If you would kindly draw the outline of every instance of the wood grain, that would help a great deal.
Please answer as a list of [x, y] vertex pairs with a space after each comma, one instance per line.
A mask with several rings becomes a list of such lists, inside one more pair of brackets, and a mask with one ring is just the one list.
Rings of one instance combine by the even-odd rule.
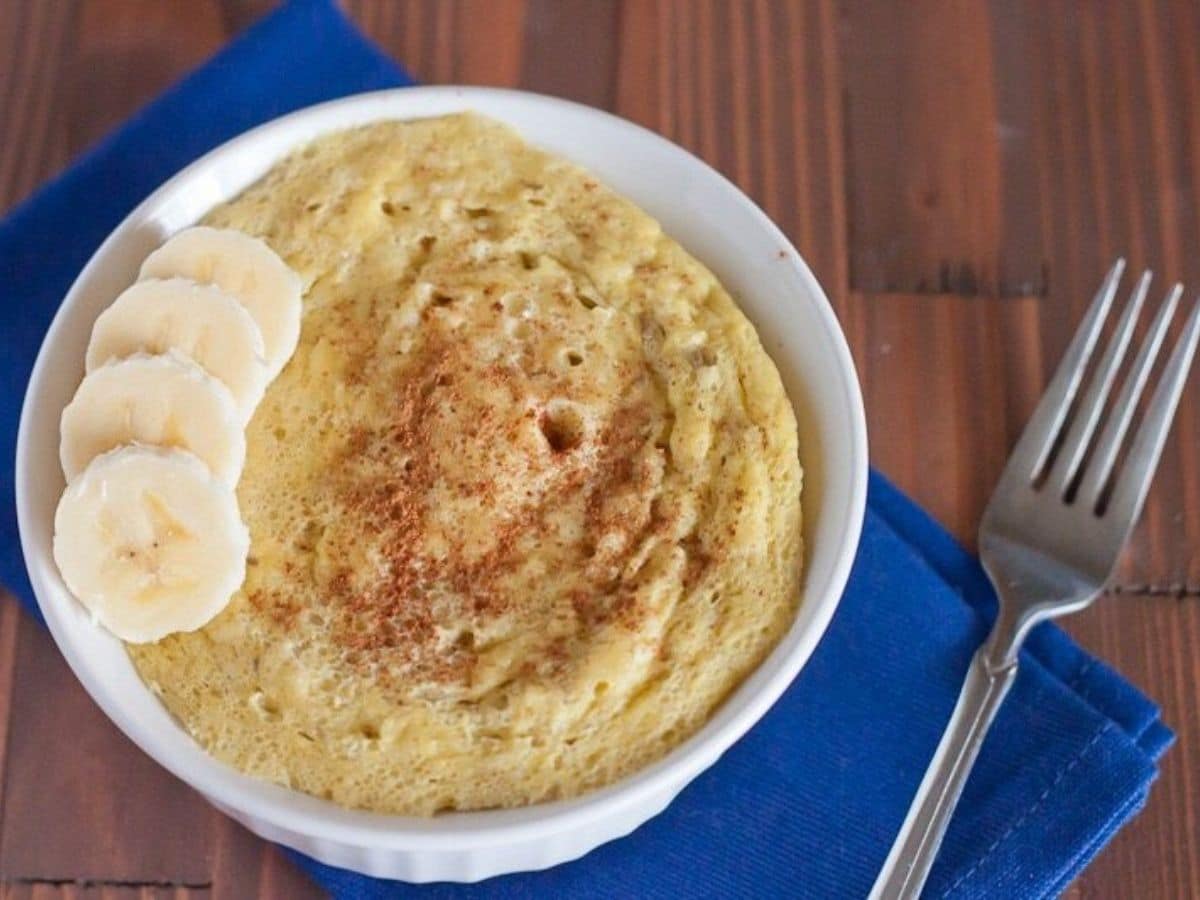
[[1200, 604], [1195, 599], [1125, 593], [1102, 598], [1099, 605], [1070, 620], [1070, 630], [1077, 639], [1151, 694], [1163, 708], [1165, 721], [1176, 731], [1177, 743], [1164, 758], [1159, 782], [1153, 790], [1147, 810], [1102, 855], [1080, 880], [1088, 897], [1200, 898], [1200, 865], [1196, 862], [1200, 841], [1200, 716], [1196, 715], [1198, 689], [1196, 651], [1200, 625]]
[[505, 87], [517, 86], [525, 59], [527, 0], [459, 0], [449, 3], [432, 0], [347, 0], [345, 8], [366, 32], [424, 82], [446, 84], [482, 84]]
[[67, 126], [62, 138], [73, 153], [97, 141], [118, 122], [128, 117], [163, 89], [209, 57], [225, 42], [227, 32], [221, 9], [216, 3], [190, 3], [183, 19], [174, 4], [164, 4], [155, 0], [81, 0], [77, 9], [70, 56], [64, 62], [59, 90], [59, 121]]
[[[16, 690], [9, 711], [12, 723], [5, 766], [5, 814], [0, 825], [0, 870], [7, 879], [52, 880], [61, 877], [63, 860], [71, 860], [70, 876], [97, 882], [130, 882], [134, 881], [206, 883], [210, 850], [205, 829], [197, 833], [196, 823], [205, 819], [208, 812], [202, 800], [133, 746], [107, 719], [80, 687], [59, 656], [48, 633], [26, 616], [21, 618], [15, 664], [19, 685], [37, 688]], [[166, 817], [162, 810], [179, 811], [183, 815]]]
[[[346, 9], [367, 33], [423, 81], [517, 86], [599, 105], [662, 133], [718, 167], [758, 202], [796, 243], [827, 290], [847, 332], [866, 393], [874, 462], [969, 544], [995, 478], [1104, 270], [1118, 252], [1157, 271], [1160, 289], [1176, 278], [1200, 285], [1200, 7], [1188, 0], [1080, 4], [1071, 0], [735, 0], [346, 0]], [[319, 893], [280, 854], [213, 810], [138, 753], [90, 703], [44, 635], [10, 606], [0, 607], [0, 898], [303, 897]], [[1200, 515], [1200, 377], [1194, 379], [1117, 592], [1067, 624], [1076, 637], [1155, 696], [1179, 736], [1146, 809], [1067, 892], [1072, 897], [1200, 898]], [[0, 209], [11, 207], [79, 152], [268, 9], [272, 0], [210, 0], [165, 4], [148, 0], [0, 1], [0, 133], [21, 138], [0, 142]], [[155, 799], [148, 813], [129, 798]]]
[[[0, 18], [0, 45], [5, 63], [0, 74], [0, 135], [20, 135], [19, 142], [8, 138], [4, 141], [6, 153], [0, 154], [0, 203], [6, 208], [28, 195], [41, 181], [65, 164], [70, 152], [61, 137], [62, 121], [51, 114], [68, 54], [68, 40], [74, 26], [72, 11], [60, 3], [8, 4]], [[31, 47], [38, 47], [38, 52], [30, 52]]]
[[[17, 634], [21, 621], [25, 618], [15, 603], [0, 594], [0, 810], [5, 809], [5, 779], [7, 755], [8, 737], [12, 719], [11, 714], [16, 656]], [[0, 830], [3, 826], [3, 816], [0, 812]], [[0, 840], [0, 852], [4, 848]]]
[[7, 881], [0, 883], [0, 900], [208, 900], [212, 895], [211, 889], [203, 886], [129, 884], [93, 884], [82, 882]]
[[[1025, 422], [1008, 411], [1034, 403], [1041, 386], [1041, 368], [1037, 350], [1039, 301], [1035, 298], [1015, 298], [1001, 302], [965, 302], [958, 296], [883, 294], [855, 297], [866, 309], [866, 338], [855, 347], [856, 361], [864, 385], [875, 460], [891, 477], [925, 500], [925, 505], [935, 517], [971, 545], [982, 507], [1006, 462], [1007, 451]], [[1015, 352], [1017, 347], [1034, 347], [1036, 352]]]
[[1038, 260], [1027, 259], [1014, 284], [1001, 280], [997, 257], [1000, 217], [1001, 149], [988, 13], [980, 3], [851, 2], [845, 8], [843, 50], [848, 115], [846, 156], [851, 178], [848, 186], [855, 239], [850, 251], [851, 287], [865, 293], [953, 293], [959, 296], [1032, 294]]
[[[1197, 101], [1196, 63], [1185, 35], [1195, 35], [1195, 8], [1186, 4], [1023, 4], [850, 2], [843, 4], [842, 43], [846, 65], [848, 190], [851, 197], [851, 286], [864, 295], [946, 293], [962, 297], [1041, 296], [1040, 342], [1047, 378], [1107, 267], [1117, 255], [1127, 255], [1132, 268], [1151, 267], [1159, 273], [1157, 298], [1175, 279], [1200, 286], [1200, 261], [1183, 250], [1197, 240], [1195, 122], [1170, 112]], [[1200, 424], [1194, 402], [1182, 410], [1146, 515], [1119, 581], [1128, 588], [1159, 590], [1200, 585], [1200, 496], [1195, 448]], [[1030, 413], [1036, 392], [1008, 410], [1019, 423]]]

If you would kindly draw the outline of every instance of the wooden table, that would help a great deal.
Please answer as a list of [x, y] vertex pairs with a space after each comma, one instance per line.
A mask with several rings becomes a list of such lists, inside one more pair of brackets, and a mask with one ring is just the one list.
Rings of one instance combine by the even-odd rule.
[[[1189, 2], [992, 2], [587, 0], [350, 0], [348, 10], [365, 30], [423, 81], [510, 85], [565, 96], [618, 112], [690, 148], [739, 183], [790, 235], [825, 285], [849, 336], [866, 392], [874, 462], [969, 543], [990, 488], [1097, 281], [1115, 255], [1200, 287], [1200, 8]], [[304, 897], [318, 893], [280, 854], [219, 814], [130, 745], [87, 699], [45, 634], [9, 602], [0, 605], [0, 897]], [[1156, 697], [1179, 737], [1144, 813], [1122, 832], [1068, 893], [1074, 897], [1200, 898], [1200, 443], [1200, 385], [1191, 385], [1141, 529], [1111, 597], [1066, 624], [1074, 636]], [[204, 59], [271, 4], [252, 0], [0, 0], [0, 210], [12, 206], [148, 99]]]

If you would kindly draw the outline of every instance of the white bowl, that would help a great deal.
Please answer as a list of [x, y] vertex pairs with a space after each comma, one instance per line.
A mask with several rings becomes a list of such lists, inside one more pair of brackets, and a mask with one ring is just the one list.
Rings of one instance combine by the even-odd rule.
[[[466, 881], [560, 864], [627, 833], [660, 811], [764, 714], [806, 663], [838, 604], [855, 552], [864, 513], [868, 459], [863, 406], [851, 356], [828, 301], [805, 263], [779, 229], [729, 181], [679, 147], [627, 121], [581, 105], [521, 92], [478, 88], [420, 87], [358, 95], [306, 109], [252, 130], [211, 152], [164, 184], [130, 214], [97, 251], [70, 289], [43, 342], [25, 397], [17, 448], [16, 485], [21, 541], [31, 581], [54, 638], [79, 680], [114, 723], [154, 759], [256, 833], [329, 863], [373, 875], [413, 881]], [[60, 578], [51, 554], [53, 513], [63, 485], [57, 453], [59, 415], [81, 379], [85, 348], [94, 318], [134, 279], [141, 260], [168, 235], [192, 223], [260, 177], [285, 152], [323, 133], [384, 118], [416, 118], [470, 109], [513, 124], [530, 142], [583, 165], [659, 220], [671, 235], [712, 269], [742, 305], [779, 368], [800, 424], [806, 546], [803, 597], [795, 623], [777, 648], [698, 733], [660, 761], [619, 782], [580, 798], [511, 810], [451, 814], [424, 820], [355, 811], [241, 774], [210, 756], [190, 738], [139, 679], [120, 642], [93, 624]]]

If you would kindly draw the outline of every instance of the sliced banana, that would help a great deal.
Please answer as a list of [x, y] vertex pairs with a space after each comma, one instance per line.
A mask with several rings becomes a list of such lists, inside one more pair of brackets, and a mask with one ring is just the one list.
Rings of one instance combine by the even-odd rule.
[[170, 633], [192, 631], [203, 626], [223, 609], [244, 578], [250, 535], [240, 518], [236, 498], [230, 487], [214, 477], [200, 459], [185, 451], [134, 445], [114, 449], [95, 458], [66, 488], [55, 515], [54, 557], [67, 586], [98, 622], [122, 640], [138, 643], [157, 640]]
[[158, 355], [139, 354], [108, 363], [92, 371], [81, 383], [71, 403], [63, 411], [60, 430], [60, 458], [67, 481], [74, 479], [95, 457], [120, 445], [138, 443], [187, 450], [198, 456], [219, 479], [231, 487], [236, 485], [244, 463], [246, 446], [241, 414], [228, 387], [187, 357], [174, 350]]
[[221, 289], [180, 278], [141, 281], [123, 292], [95, 323], [86, 358], [86, 370], [90, 373], [105, 363], [140, 353], [159, 354], [175, 349], [194, 360], [210, 374], [222, 381], [233, 395], [243, 423], [249, 420], [270, 379], [261, 332], [245, 308]]
[[298, 275], [263, 241], [238, 231], [199, 226], [179, 232], [150, 255], [142, 264], [140, 279], [184, 277], [200, 283], [215, 285], [242, 302], [262, 331], [270, 378], [274, 378], [295, 351], [300, 333], [302, 282]]

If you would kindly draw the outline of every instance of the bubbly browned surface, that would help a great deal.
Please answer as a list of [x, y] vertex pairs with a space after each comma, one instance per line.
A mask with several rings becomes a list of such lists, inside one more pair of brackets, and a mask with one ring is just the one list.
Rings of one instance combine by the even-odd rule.
[[252, 532], [252, 559], [244, 589], [209, 628], [131, 651], [143, 675], [202, 744], [241, 769], [356, 807], [411, 813], [517, 805], [581, 793], [643, 766], [692, 733], [781, 637], [798, 598], [800, 477], [794, 420], [776, 372], [750, 326], [715, 279], [642, 213], [578, 169], [527, 147], [506, 127], [469, 115], [407, 123], [389, 122], [326, 138], [296, 153], [208, 221], [262, 235], [309, 284], [300, 347], [251, 422], [239, 501]]

